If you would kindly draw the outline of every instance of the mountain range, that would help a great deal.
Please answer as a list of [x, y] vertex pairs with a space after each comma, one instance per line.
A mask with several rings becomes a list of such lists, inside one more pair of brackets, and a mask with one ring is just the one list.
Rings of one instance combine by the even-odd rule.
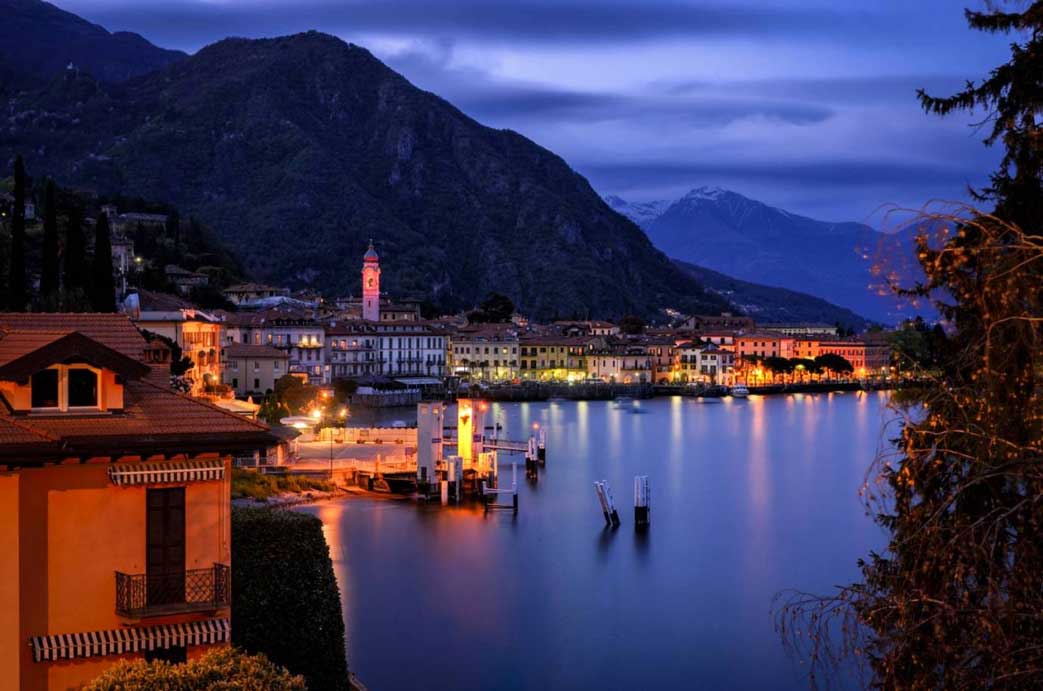
[[[803, 292], [883, 323], [893, 323], [910, 315], [886, 289], [887, 276], [906, 278], [916, 275], [912, 251], [915, 228], [892, 234], [882, 233], [862, 223], [831, 223], [803, 217], [718, 187], [699, 187], [677, 200], [632, 204], [616, 196], [605, 199], [616, 210], [642, 226], [657, 247], [676, 260], [745, 281]], [[711, 280], [709, 273], [689, 272], [704, 281]]]
[[[339, 294], [359, 291], [359, 261], [371, 237], [382, 255], [383, 278], [391, 294], [427, 298], [446, 308], [471, 307], [492, 291], [506, 293], [520, 309], [536, 317], [659, 315], [662, 307], [715, 314], [732, 306], [672, 263], [634, 223], [611, 210], [583, 177], [557, 156], [515, 132], [484, 127], [436, 95], [419, 90], [364, 49], [316, 31], [273, 39], [225, 39], [190, 56], [168, 56], [157, 47], [90, 29], [94, 26], [38, 0], [1, 0], [19, 9], [23, 30], [5, 35], [5, 59], [33, 51], [33, 38], [46, 31], [63, 36], [79, 32], [105, 44], [86, 51], [100, 59], [111, 54], [113, 60], [93, 65], [72, 46], [49, 66], [34, 59], [1, 66], [8, 71], [38, 70], [34, 82], [0, 97], [0, 162], [21, 153], [31, 174], [53, 176], [63, 185], [105, 194], [118, 193], [168, 202], [211, 225], [256, 279]], [[135, 53], [143, 64], [172, 57], [168, 65], [121, 81]], [[46, 70], [68, 60], [83, 69], [61, 69], [45, 78]]]
[[[876, 233], [863, 225], [841, 224], [811, 240], [816, 254], [796, 263], [792, 255], [819, 224], [721, 190], [701, 189], [673, 202], [629, 203], [618, 197], [600, 198], [586, 181], [557, 156], [512, 131], [486, 128], [435, 95], [418, 89], [362, 48], [316, 32], [273, 39], [225, 39], [192, 55], [156, 47], [137, 34], [108, 31], [41, 0], [0, 0], [0, 66], [0, 161], [22, 153], [32, 174], [54, 176], [60, 183], [90, 192], [133, 196], [172, 203], [212, 227], [255, 279], [334, 294], [359, 292], [358, 259], [371, 237], [385, 257], [383, 278], [390, 294], [427, 299], [446, 309], [470, 307], [493, 291], [506, 293], [524, 311], [536, 317], [617, 317], [630, 312], [656, 318], [666, 306], [690, 312], [746, 311], [765, 321], [828, 321], [859, 327], [865, 321], [852, 310], [886, 320], [889, 314], [850, 281], [837, 287], [838, 275], [851, 274], [851, 257], [835, 258]], [[820, 258], [829, 265], [826, 277], [812, 266]], [[764, 284], [789, 288], [785, 296]]]
[[54, 5], [38, 0], [0, 0], [0, 94], [12, 85], [27, 85], [37, 81], [48, 80], [61, 70], [70, 68], [85, 70], [101, 81], [116, 82], [144, 74], [186, 57], [184, 52], [159, 48], [137, 34], [128, 32], [110, 32]]

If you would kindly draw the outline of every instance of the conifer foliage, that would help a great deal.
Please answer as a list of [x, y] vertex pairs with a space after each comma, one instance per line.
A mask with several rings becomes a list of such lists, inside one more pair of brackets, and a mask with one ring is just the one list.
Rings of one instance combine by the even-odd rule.
[[57, 212], [57, 196], [54, 181], [48, 181], [46, 188], [45, 197], [43, 231], [44, 229], [41, 264], [40, 294], [42, 306], [45, 311], [56, 311], [59, 305], [59, 269], [60, 265]]
[[95, 243], [90, 290], [91, 306], [95, 312], [116, 312], [112, 259], [111, 236], [108, 217], [103, 213], [98, 215], [95, 225]]
[[14, 175], [13, 204], [11, 226], [11, 246], [9, 262], [9, 275], [8, 288], [9, 310], [16, 312], [25, 311], [28, 299], [25, 263], [25, 245], [26, 241], [25, 222], [26, 175], [22, 158], [19, 154], [16, 158], [14, 166]]
[[861, 562], [862, 580], [828, 597], [788, 593], [776, 619], [784, 637], [810, 666], [813, 687], [851, 658], [861, 661], [873, 687], [911, 689], [1043, 689], [1043, 224], [1041, 132], [1037, 115], [1043, 103], [1043, 2], [1033, 2], [1020, 12], [968, 12], [970, 26], [986, 31], [1018, 31], [1010, 62], [995, 69], [987, 80], [946, 99], [919, 94], [926, 110], [942, 115], [964, 109], [984, 109], [994, 124], [987, 142], [1003, 142], [1004, 161], [978, 199], [996, 204], [992, 214], [960, 209], [957, 213], [931, 216], [926, 225], [942, 223], [951, 229], [940, 244], [921, 237], [918, 256], [928, 279], [911, 291], [923, 296], [948, 295], [937, 304], [950, 326], [930, 385], [902, 407], [903, 421], [893, 454], [878, 459], [867, 486], [868, 505], [890, 537], [886, 549]]

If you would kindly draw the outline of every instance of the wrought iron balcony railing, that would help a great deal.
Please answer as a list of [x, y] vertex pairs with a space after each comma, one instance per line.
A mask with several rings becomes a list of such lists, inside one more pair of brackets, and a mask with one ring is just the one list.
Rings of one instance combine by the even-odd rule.
[[214, 564], [211, 568], [190, 570], [165, 574], [127, 574], [116, 571], [116, 611], [118, 615], [130, 618], [138, 618], [186, 612], [212, 611], [229, 605], [231, 590], [230, 566], [222, 564]]

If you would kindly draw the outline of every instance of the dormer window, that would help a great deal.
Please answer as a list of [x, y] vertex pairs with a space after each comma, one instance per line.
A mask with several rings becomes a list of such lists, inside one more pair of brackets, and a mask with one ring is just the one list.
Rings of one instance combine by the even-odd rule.
[[100, 408], [100, 371], [88, 365], [74, 364], [76, 365], [56, 365], [33, 374], [31, 378], [31, 406], [34, 411], [59, 411], [96, 410]]

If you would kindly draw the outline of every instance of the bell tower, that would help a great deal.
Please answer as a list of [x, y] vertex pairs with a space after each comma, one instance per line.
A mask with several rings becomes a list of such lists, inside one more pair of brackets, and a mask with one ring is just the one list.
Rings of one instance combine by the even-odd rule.
[[369, 248], [365, 254], [362, 270], [362, 316], [364, 320], [373, 321], [380, 321], [380, 276], [379, 257], [375, 250], [372, 239], [370, 241]]

